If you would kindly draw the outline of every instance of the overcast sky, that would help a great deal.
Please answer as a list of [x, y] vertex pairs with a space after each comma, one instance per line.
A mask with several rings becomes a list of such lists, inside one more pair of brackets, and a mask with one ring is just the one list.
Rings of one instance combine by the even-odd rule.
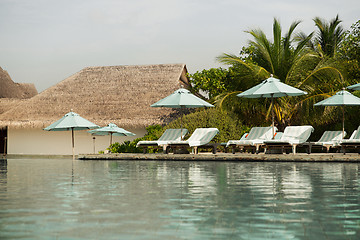
[[172, 63], [185, 63], [190, 73], [220, 66], [214, 59], [223, 52], [237, 54], [251, 37], [243, 31], [261, 27], [270, 37], [274, 17], [279, 18], [284, 32], [294, 20], [303, 20], [297, 30], [309, 33], [315, 30], [312, 18], [319, 17], [329, 20], [339, 14], [343, 27], [347, 29], [360, 18], [360, 0], [354, 0], [301, 0], [144, 0], [0, 0], [0, 67], [7, 71], [15, 82], [23, 82], [34, 83], [40, 92], [88, 66], [134, 65]]

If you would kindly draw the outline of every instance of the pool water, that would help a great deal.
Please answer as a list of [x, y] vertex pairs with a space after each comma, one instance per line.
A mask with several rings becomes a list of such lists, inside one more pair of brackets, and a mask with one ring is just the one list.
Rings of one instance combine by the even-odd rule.
[[360, 239], [360, 164], [352, 163], [285, 163], [239, 162], [113, 161], [83, 161], [67, 159], [9, 159], [0, 163], [0, 239]]

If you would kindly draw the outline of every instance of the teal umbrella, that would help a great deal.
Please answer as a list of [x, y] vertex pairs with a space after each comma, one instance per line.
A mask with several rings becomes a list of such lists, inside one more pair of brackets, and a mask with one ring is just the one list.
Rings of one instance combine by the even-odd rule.
[[[151, 107], [161, 107], [176, 108], [180, 108], [182, 112], [184, 108], [189, 108], [210, 107], [214, 107], [213, 105], [192, 94], [189, 90], [182, 88], [180, 88], [170, 95], [166, 97], [151, 105]], [[181, 131], [182, 129], [182, 114], [180, 119], [181, 125]], [[182, 132], [181, 135], [182, 137]]]
[[112, 143], [112, 136], [133, 136], [137, 135], [133, 133], [126, 130], [122, 128], [119, 128], [116, 124], [110, 123], [107, 126], [100, 128], [88, 131], [90, 133], [93, 135], [99, 135], [101, 136], [110, 135], [110, 146]]
[[348, 87], [347, 88], [351, 90], [360, 90], [360, 83], [358, 83], [353, 85], [352, 85]]
[[352, 105], [360, 105], [360, 98], [357, 97], [353, 95], [347, 91], [343, 90], [341, 90], [334, 95], [315, 104], [313, 105], [316, 106], [341, 106], [342, 108], [343, 118], [342, 127], [343, 125], [342, 133], [344, 138], [344, 121], [345, 117], [344, 110], [344, 106], [347, 105], [351, 106]]
[[194, 95], [188, 90], [186, 89], [180, 88], [170, 95], [166, 97], [151, 105], [151, 107], [158, 107], [179, 108], [189, 108], [208, 107], [214, 107], [214, 106]]
[[286, 96], [298, 96], [307, 94], [307, 92], [298, 89], [281, 82], [279, 79], [274, 78], [272, 74], [271, 74], [270, 78], [267, 79], [255, 86], [237, 95], [238, 97], [251, 98], [271, 98], [272, 114], [272, 119], [273, 137], [275, 134], [274, 121], [273, 98], [281, 97]]
[[77, 130], [81, 130], [98, 128], [99, 126], [83, 118], [78, 114], [71, 111], [63, 116], [62, 118], [48, 126], [48, 127], [44, 128], [44, 130], [49, 131], [71, 131], [72, 133], [72, 149], [73, 159], [75, 159], [74, 148], [74, 131]]

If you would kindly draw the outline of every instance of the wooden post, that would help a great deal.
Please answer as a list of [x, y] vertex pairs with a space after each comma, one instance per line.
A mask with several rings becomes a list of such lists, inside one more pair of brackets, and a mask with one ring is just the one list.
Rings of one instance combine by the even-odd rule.
[[344, 135], [345, 130], [344, 129], [344, 120], [345, 116], [344, 111], [344, 105], [342, 105], [342, 111], [343, 117], [342, 121], [343, 119], [342, 126], [342, 138], [346, 137]]
[[272, 93], [271, 100], [272, 115], [272, 139], [276, 138], [275, 137], [274, 122], [274, 108], [273, 99], [273, 95]]
[[4, 137], [4, 151], [3, 155], [6, 159], [7, 153], [7, 137]]
[[73, 160], [75, 160], [74, 144], [74, 128], [71, 128], [72, 134], [72, 150]]
[[93, 147], [94, 155], [96, 153], [96, 149], [95, 144], [96, 146], [95, 142], [96, 138], [94, 136], [93, 138]]

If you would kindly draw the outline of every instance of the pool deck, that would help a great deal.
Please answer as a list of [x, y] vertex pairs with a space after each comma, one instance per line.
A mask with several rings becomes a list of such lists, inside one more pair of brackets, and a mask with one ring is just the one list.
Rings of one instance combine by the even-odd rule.
[[118, 154], [82, 154], [78, 155], [78, 160], [144, 160], [167, 161], [220, 161], [247, 162], [252, 161], [275, 162], [351, 162], [360, 163], [360, 154], [356, 153], [348, 153], [345, 155], [341, 153], [316, 153], [308, 154], [304, 153], [292, 154], [266, 154], [262, 153], [258, 154], [240, 153], [233, 154], [229, 153], [221, 153], [213, 154], [209, 153], [189, 154], [158, 154], [150, 153], [146, 154], [130, 153], [120, 153]]

